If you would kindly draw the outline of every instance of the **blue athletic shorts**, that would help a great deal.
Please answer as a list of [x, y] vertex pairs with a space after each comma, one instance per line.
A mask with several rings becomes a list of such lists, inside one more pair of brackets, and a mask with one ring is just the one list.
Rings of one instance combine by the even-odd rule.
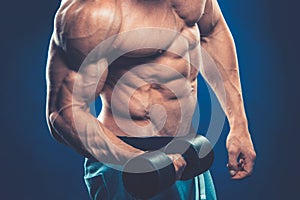
[[[86, 159], [84, 165], [85, 171], [84, 178], [91, 200], [133, 200], [137, 198], [135, 198], [125, 191], [122, 180], [122, 172], [114, 167], [110, 167], [99, 162]], [[159, 194], [149, 200], [215, 200], [216, 196], [212, 178], [209, 171], [208, 171], [192, 179], [185, 181], [177, 181], [173, 186]]]

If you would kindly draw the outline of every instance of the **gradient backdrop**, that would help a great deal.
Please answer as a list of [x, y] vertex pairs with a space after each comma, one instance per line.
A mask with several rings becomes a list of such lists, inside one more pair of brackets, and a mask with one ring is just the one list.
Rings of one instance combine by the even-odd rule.
[[[257, 0], [247, 1], [218, 0], [235, 39], [239, 58], [241, 79], [246, 107], [253, 139], [257, 152], [257, 162], [253, 176], [243, 181], [234, 181], [230, 180], [225, 166], [227, 162], [227, 153], [225, 147], [225, 140], [229, 125], [225, 124], [223, 132], [215, 148], [216, 157], [212, 170], [217, 190], [217, 194], [220, 200], [259, 199], [299, 199], [298, 195], [299, 185], [294, 182], [300, 179], [297, 153], [299, 134], [297, 127], [298, 102], [299, 98], [297, 62], [299, 58], [296, 39], [298, 35], [297, 23], [296, 4], [288, 3], [283, 4], [278, 1]], [[88, 197], [83, 180], [83, 158], [71, 150], [59, 144], [51, 138], [46, 125], [45, 116], [45, 99], [46, 95], [45, 74], [46, 56], [49, 38], [51, 34], [53, 15], [59, 4], [59, 0], [45, 1], [28, 0], [19, 2], [13, 1], [2, 3], [1, 20], [1, 102], [0, 199], [7, 200], [87, 200]], [[200, 79], [199, 90], [199, 96], [201, 108], [201, 118], [200, 131], [205, 133], [210, 116], [210, 103], [205, 83]]]

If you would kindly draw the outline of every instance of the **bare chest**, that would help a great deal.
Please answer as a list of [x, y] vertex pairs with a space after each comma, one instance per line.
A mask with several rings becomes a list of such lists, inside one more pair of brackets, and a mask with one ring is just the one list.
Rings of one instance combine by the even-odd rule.
[[78, 58], [74, 62], [79, 63], [98, 45], [109, 38], [113, 38], [104, 46], [105, 54], [113, 49], [126, 53], [131, 52], [131, 56], [143, 57], [155, 54], [161, 50], [167, 50], [171, 47], [180, 48], [185, 45], [178, 44], [179, 36], [184, 35], [189, 41], [199, 41], [199, 32], [195, 24], [201, 18], [204, 8], [205, 0], [127, 0], [101, 1], [66, 1], [60, 9], [56, 18], [57, 30], [56, 30], [63, 47], [71, 59]]
[[198, 40], [198, 30], [195, 32], [195, 25], [202, 16], [204, 8], [205, 0], [126, 0], [120, 2], [121, 18], [122, 20], [118, 36], [114, 44], [114, 47], [126, 53], [131, 56], [145, 56], [157, 53], [157, 50], [167, 50], [183, 32], [188, 32], [193, 33], [188, 35], [188, 39], [196, 41]]
[[124, 31], [129, 30], [140, 27], [147, 27], [172, 28], [179, 28], [184, 25], [193, 26], [200, 18], [204, 10], [205, 0], [126, 0], [124, 1], [120, 1], [120, 6], [122, 14], [122, 25], [121, 30]]

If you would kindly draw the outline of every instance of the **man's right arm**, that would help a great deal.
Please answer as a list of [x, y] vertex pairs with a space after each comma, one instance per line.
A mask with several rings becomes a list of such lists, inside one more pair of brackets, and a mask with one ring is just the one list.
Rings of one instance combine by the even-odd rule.
[[[107, 63], [104, 57], [94, 62], [87, 63], [81, 70], [77, 71], [67, 66], [63, 49], [52, 39], [49, 51], [47, 70], [47, 117], [50, 130], [55, 139], [71, 147], [81, 154], [87, 157], [92, 157], [102, 162], [114, 164], [121, 164], [125, 162], [129, 159], [143, 152], [123, 142], [110, 131], [101, 124], [89, 111], [89, 104], [94, 98], [98, 96], [102, 89], [107, 75]], [[100, 76], [94, 73], [100, 73]]]
[[55, 139], [72, 148], [83, 156], [94, 158], [102, 162], [114, 164], [121, 164], [125, 162], [129, 159], [144, 152], [128, 145], [122, 141], [100, 123], [89, 111], [89, 104], [98, 97], [104, 85], [108, 71], [108, 65], [104, 54], [100, 54], [87, 62], [83, 62], [84, 58], [88, 55], [97, 44], [107, 39], [118, 30], [119, 23], [114, 19], [118, 19], [112, 11], [115, 9], [113, 2], [103, 2], [105, 3], [91, 2], [81, 3], [77, 1], [64, 1], [56, 14], [54, 24], [54, 31], [50, 43], [47, 65], [47, 120], [51, 133]]

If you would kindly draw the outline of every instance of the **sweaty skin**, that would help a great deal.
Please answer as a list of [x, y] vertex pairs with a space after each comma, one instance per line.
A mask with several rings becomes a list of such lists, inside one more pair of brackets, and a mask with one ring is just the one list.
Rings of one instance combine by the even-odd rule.
[[[244, 109], [234, 42], [216, 0], [108, 0], [104, 1], [96, 0], [63, 0], [55, 17], [54, 30], [50, 43], [47, 67], [47, 118], [51, 133], [56, 140], [74, 149], [79, 153], [87, 157], [92, 157], [102, 162], [116, 164], [122, 164], [129, 159], [144, 152], [134, 148], [123, 142], [115, 136], [133, 136], [137, 137], [185, 135], [191, 131], [191, 122], [197, 99], [197, 74], [200, 72], [215, 92], [228, 118], [231, 129], [227, 139], [227, 147], [229, 154], [229, 160], [228, 165], [232, 178], [237, 179], [244, 178], [251, 174], [255, 158], [255, 153], [248, 128], [247, 120]], [[200, 64], [205, 55], [201, 56], [201, 45], [216, 63], [221, 77], [220, 81], [214, 77], [209, 64]], [[99, 119], [90, 114], [89, 105], [100, 94], [103, 104]], [[186, 164], [183, 158], [178, 154], [169, 156], [173, 160], [178, 180]], [[83, 62], [90, 52], [99, 44], [108, 40], [94, 59]], [[108, 56], [116, 51], [127, 52], [116, 60], [110, 60]], [[153, 46], [157, 48], [134, 48]], [[225, 96], [223, 90], [224, 85]]]

